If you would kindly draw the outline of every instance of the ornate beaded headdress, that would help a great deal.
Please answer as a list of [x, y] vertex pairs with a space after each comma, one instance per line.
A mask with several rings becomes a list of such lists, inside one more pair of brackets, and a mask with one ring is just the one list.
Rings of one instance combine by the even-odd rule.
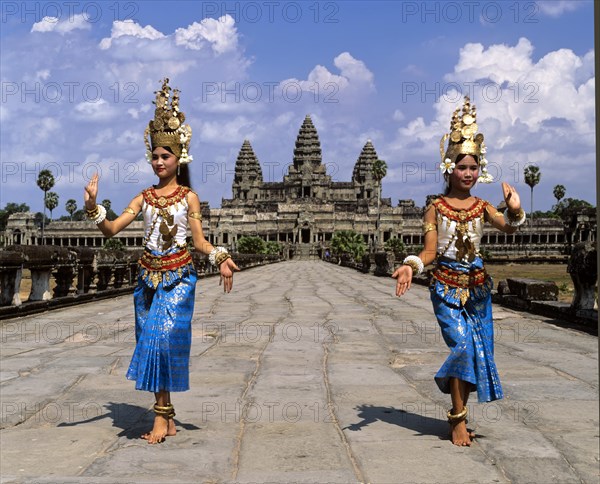
[[162, 89], [159, 91], [155, 91], [156, 99], [152, 102], [156, 105], [154, 119], [150, 121], [144, 133], [144, 139], [146, 146], [146, 159], [151, 163], [152, 150], [157, 147], [164, 146], [168, 146], [179, 159], [179, 163], [183, 164], [191, 162], [193, 158], [188, 153], [192, 132], [190, 125], [184, 125], [185, 117], [184, 113], [179, 110], [179, 90], [173, 90], [171, 102], [169, 106], [169, 99], [171, 96], [171, 89], [168, 84], [169, 79], [165, 78], [162, 82]]
[[[440, 153], [442, 161], [440, 167], [443, 174], [452, 173], [458, 156], [462, 154], [475, 156], [478, 158], [481, 171], [478, 180], [485, 183], [489, 183], [493, 181], [493, 177], [488, 173], [487, 168], [488, 161], [485, 158], [486, 148], [484, 142], [484, 135], [481, 133], [477, 133], [478, 126], [476, 122], [476, 107], [470, 103], [469, 97], [465, 96], [462, 111], [459, 107], [454, 111], [450, 125], [450, 133], [444, 134], [440, 141]], [[449, 139], [447, 150], [445, 147], [445, 142]]]

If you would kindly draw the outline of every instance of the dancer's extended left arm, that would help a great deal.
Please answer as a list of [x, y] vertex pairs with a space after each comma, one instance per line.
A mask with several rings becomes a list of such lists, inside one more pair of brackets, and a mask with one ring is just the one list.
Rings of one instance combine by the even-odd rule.
[[[192, 233], [194, 248], [202, 253], [206, 255], [210, 254], [214, 247], [211, 243], [207, 241], [203, 233], [201, 219], [196, 217], [189, 216], [191, 214], [201, 214], [200, 202], [198, 197], [194, 192], [190, 192], [187, 197], [188, 201], [188, 219], [190, 229]], [[219, 284], [223, 283], [225, 292], [230, 292], [233, 285], [233, 272], [241, 270], [230, 257], [219, 264], [220, 278]]]

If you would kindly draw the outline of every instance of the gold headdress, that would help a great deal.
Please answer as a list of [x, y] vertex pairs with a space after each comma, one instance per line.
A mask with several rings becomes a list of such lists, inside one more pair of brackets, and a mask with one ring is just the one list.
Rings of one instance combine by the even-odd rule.
[[[484, 135], [481, 133], [477, 133], [478, 127], [476, 120], [476, 109], [475, 105], [471, 105], [469, 97], [465, 96], [462, 111], [458, 108], [454, 111], [450, 125], [450, 133], [443, 136], [440, 141], [440, 153], [442, 161], [440, 167], [443, 173], [452, 173], [458, 156], [462, 154], [475, 156], [478, 158], [481, 169], [479, 180], [485, 183], [493, 182], [493, 177], [488, 173], [486, 167], [488, 162], [485, 158], [486, 149], [484, 143]], [[445, 147], [445, 143], [448, 138], [449, 140], [447, 150]]]
[[175, 89], [172, 96], [171, 104], [169, 106], [169, 99], [171, 96], [171, 88], [168, 86], [169, 78], [164, 78], [161, 91], [156, 91], [156, 100], [152, 102], [156, 105], [154, 119], [150, 121], [144, 133], [144, 140], [147, 148], [146, 155], [148, 162], [151, 162], [152, 150], [157, 147], [164, 146], [168, 146], [179, 159], [179, 162], [183, 164], [191, 162], [193, 158], [188, 153], [192, 133], [191, 126], [183, 124], [185, 117], [184, 113], [179, 110], [179, 90]]

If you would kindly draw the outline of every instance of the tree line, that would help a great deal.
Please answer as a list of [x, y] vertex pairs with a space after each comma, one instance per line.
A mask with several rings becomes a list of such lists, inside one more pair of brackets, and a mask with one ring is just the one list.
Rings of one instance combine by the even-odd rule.
[[[534, 211], [534, 189], [540, 182], [542, 173], [538, 166], [528, 164], [524, 169], [524, 175], [525, 183], [531, 188], [530, 203], [530, 223], [536, 218], [563, 218], [568, 212], [582, 208], [593, 207], [589, 202], [574, 198], [565, 198], [566, 190], [564, 185], [558, 184], [553, 189], [553, 194], [557, 201], [550, 211]], [[37, 212], [35, 216], [35, 223], [42, 229], [42, 238], [44, 237], [45, 224], [52, 221], [52, 212], [58, 207], [60, 198], [58, 193], [51, 191], [55, 184], [55, 178], [50, 170], [40, 170], [36, 184], [43, 192], [43, 213]], [[382, 182], [387, 173], [387, 163], [382, 160], [376, 160], [373, 164], [373, 176], [377, 184], [378, 197], [376, 238], [380, 246], [382, 238], [379, 216]], [[276, 242], [270, 245], [257, 237], [249, 237], [246, 241], [238, 240], [238, 251], [242, 241], [241, 250], [247, 253], [277, 253], [279, 249], [274, 246], [280, 246]], [[360, 240], [362, 237], [358, 234], [345, 233], [340, 235], [339, 243], [352, 253], [352, 257], [362, 257]], [[25, 203], [17, 203], [9, 202], [0, 212], [0, 231], [4, 231], [9, 217], [12, 213], [26, 212], [30, 211], [30, 207]], [[65, 209], [69, 216], [60, 216], [59, 221], [82, 221], [87, 219], [85, 209], [79, 209], [75, 199], [68, 199], [65, 204]], [[117, 214], [111, 209], [111, 200], [105, 199], [100, 203], [107, 209], [107, 219], [112, 220], [117, 219]], [[50, 217], [46, 217], [46, 208], [50, 213]], [[262, 247], [261, 242], [267, 245]], [[139, 214], [137, 219], [142, 219]], [[258, 252], [250, 252], [254, 249]]]

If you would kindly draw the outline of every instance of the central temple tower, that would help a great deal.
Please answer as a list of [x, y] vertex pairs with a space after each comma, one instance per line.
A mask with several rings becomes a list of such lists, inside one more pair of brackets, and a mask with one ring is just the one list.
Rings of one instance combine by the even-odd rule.
[[329, 188], [331, 184], [331, 177], [326, 174], [326, 168], [322, 163], [321, 147], [319, 137], [310, 115], [306, 115], [297, 137], [293, 154], [293, 163], [289, 168], [288, 174], [283, 178], [287, 197], [299, 199], [319, 199], [324, 200], [329, 198]]

